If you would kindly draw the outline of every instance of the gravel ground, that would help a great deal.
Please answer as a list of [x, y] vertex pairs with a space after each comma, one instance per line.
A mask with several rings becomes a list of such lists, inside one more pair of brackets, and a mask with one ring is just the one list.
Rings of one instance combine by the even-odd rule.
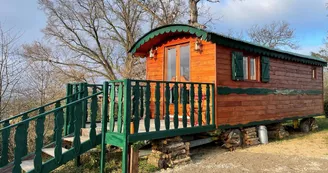
[[293, 135], [292, 139], [280, 141], [272, 142], [266, 145], [261, 145], [244, 149], [238, 149], [232, 152], [228, 152], [218, 146], [212, 145], [203, 146], [203, 147], [192, 150], [192, 153], [196, 153], [192, 157], [192, 162], [189, 164], [180, 166], [173, 169], [163, 170], [159, 172], [166, 173], [172, 172], [183, 173], [216, 173], [220, 172], [225, 173], [243, 173], [248, 172], [253, 173], [257, 172], [270, 173], [313, 173], [311, 172], [322, 173], [328, 173], [328, 130], [306, 135]]

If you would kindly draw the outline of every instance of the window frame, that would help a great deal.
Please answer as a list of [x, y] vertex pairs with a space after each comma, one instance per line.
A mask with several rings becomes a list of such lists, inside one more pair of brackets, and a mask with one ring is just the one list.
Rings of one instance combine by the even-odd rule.
[[[176, 50], [176, 77], [179, 77], [179, 79], [174, 80], [176, 81], [180, 81], [181, 79], [181, 72], [180, 65], [181, 67], [180, 60], [180, 47], [183, 46], [189, 45], [189, 81], [192, 81], [191, 70], [191, 42], [189, 41], [182, 41], [180, 42], [176, 42], [169, 44], [165, 45], [164, 50], [164, 56], [163, 71], [164, 69], [163, 75], [163, 79], [166, 80], [170, 80], [166, 78], [168, 77], [167, 76], [168, 58], [168, 49], [173, 48], [177, 49]], [[179, 69], [178, 67], [179, 65]]]
[[316, 67], [312, 67], [311, 70], [311, 78], [312, 80], [316, 80], [317, 78], [317, 68]]
[[[247, 54], [244, 54], [242, 59], [247, 58], [247, 77], [246, 79], [244, 75], [244, 81], [253, 82], [260, 82], [260, 77], [261, 73], [260, 66], [260, 56], [251, 55]], [[255, 59], [255, 79], [251, 79], [251, 59]], [[243, 66], [244, 68], [244, 63]]]

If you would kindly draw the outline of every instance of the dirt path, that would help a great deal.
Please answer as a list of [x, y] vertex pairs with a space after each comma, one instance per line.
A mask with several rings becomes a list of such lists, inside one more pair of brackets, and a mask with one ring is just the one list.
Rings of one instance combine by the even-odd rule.
[[297, 173], [328, 172], [328, 131], [323, 131], [303, 136], [295, 135], [297, 138], [281, 141], [272, 142], [268, 144], [244, 149], [238, 149], [233, 152], [229, 152], [217, 146], [207, 146], [195, 149], [192, 153], [198, 153], [192, 156], [192, 163], [161, 172], [194, 173], [210, 173], [225, 172], [223, 173], [265, 172], [272, 173], [270, 172]]

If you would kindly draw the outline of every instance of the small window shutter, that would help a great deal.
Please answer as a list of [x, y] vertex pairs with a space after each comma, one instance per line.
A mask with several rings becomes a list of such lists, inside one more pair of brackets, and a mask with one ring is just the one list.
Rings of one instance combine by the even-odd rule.
[[268, 57], [261, 57], [261, 81], [264, 82], [269, 82], [270, 78], [270, 61]]
[[235, 80], [244, 80], [243, 67], [243, 53], [241, 52], [232, 52], [232, 79]]

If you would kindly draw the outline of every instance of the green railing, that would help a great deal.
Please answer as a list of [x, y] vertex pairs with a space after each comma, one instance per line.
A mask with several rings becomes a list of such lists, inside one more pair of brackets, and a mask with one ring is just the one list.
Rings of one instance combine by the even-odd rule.
[[[13, 165], [13, 172], [20, 172], [22, 160], [32, 157], [35, 168], [32, 172], [49, 172], [54, 169], [70, 160], [77, 158], [83, 153], [101, 143], [101, 170], [103, 173], [105, 166], [106, 144], [118, 146], [123, 149], [122, 156], [122, 171], [127, 173], [128, 163], [128, 146], [132, 143], [142, 140], [150, 140], [175, 136], [192, 134], [210, 131], [215, 129], [215, 97], [214, 84], [210, 83], [180, 82], [137, 80], [126, 79], [106, 82], [102, 85], [81, 83], [67, 85], [67, 96], [56, 101], [13, 117], [3, 121], [4, 126], [0, 130], [2, 135], [1, 166], [8, 165], [10, 161]], [[55, 147], [55, 157], [44, 162], [42, 161], [42, 148], [49, 146]], [[61, 148], [63, 140], [66, 135], [74, 137], [72, 148], [63, 153]], [[98, 97], [101, 97], [102, 104], [101, 115], [102, 133], [98, 135], [96, 133], [97, 115], [99, 115]], [[89, 136], [90, 140], [82, 143], [80, 138], [81, 128], [85, 128], [87, 123], [90, 123], [90, 132]], [[27, 137], [31, 133], [28, 129], [33, 127], [35, 136], [28, 139], [34, 141], [35, 145], [32, 150], [28, 151]], [[46, 122], [53, 120], [54, 127], [52, 127], [53, 133], [49, 134], [45, 132]], [[8, 158], [8, 151], [13, 150], [9, 148], [14, 146], [14, 155], [13, 159]], [[39, 112], [33, 116], [23, 116], [37, 110]], [[14, 141], [11, 141], [12, 145], [10, 145], [10, 134], [14, 136]], [[9, 122], [14, 119], [20, 119], [10, 125]], [[46, 105], [51, 108], [45, 109]]]
[[105, 145], [109, 144], [121, 147], [123, 149], [122, 158], [123, 167], [122, 168], [123, 172], [127, 172], [128, 149], [128, 145], [136, 141], [158, 139], [173, 136], [185, 135], [210, 131], [215, 129], [215, 93], [214, 84], [210, 83], [180, 82], [159, 81], [137, 80], [125, 80], [112, 81], [103, 83], [102, 130], [102, 143], [101, 166], [101, 170], [104, 170], [106, 148]]
[[[96, 120], [98, 108], [98, 96], [102, 94], [101, 88], [95, 85], [89, 85], [85, 83], [78, 84], [67, 84], [67, 96], [54, 102], [42, 106], [19, 115], [15, 116], [3, 121], [5, 125], [0, 130], [1, 135], [2, 133], [1, 144], [1, 167], [11, 164], [13, 164], [12, 172], [21, 172], [21, 166], [22, 160], [27, 160], [33, 157], [34, 167], [35, 167], [34, 172], [49, 172], [64, 163], [80, 155], [100, 143], [100, 135], [96, 136]], [[55, 157], [42, 164], [42, 148], [49, 146], [55, 146]], [[90, 120], [90, 140], [82, 144], [81, 143], [80, 135], [81, 129], [87, 123], [88, 115]], [[64, 153], [62, 151], [62, 138], [67, 135], [74, 136], [73, 144], [71, 149]], [[26, 115], [38, 109], [38, 114], [30, 117]], [[33, 141], [32, 143], [33, 147], [28, 150], [28, 139]], [[12, 124], [9, 124], [10, 121], [21, 117], [23, 117]], [[45, 132], [45, 129], [50, 127], [52, 128], [49, 133]], [[14, 151], [13, 156], [9, 157], [9, 151]], [[56, 106], [50, 107], [48, 111], [46, 107], [54, 104]], [[10, 140], [10, 136], [14, 136], [14, 140]], [[90, 107], [90, 111], [88, 111], [88, 107]], [[34, 129], [32, 131], [28, 129]]]

